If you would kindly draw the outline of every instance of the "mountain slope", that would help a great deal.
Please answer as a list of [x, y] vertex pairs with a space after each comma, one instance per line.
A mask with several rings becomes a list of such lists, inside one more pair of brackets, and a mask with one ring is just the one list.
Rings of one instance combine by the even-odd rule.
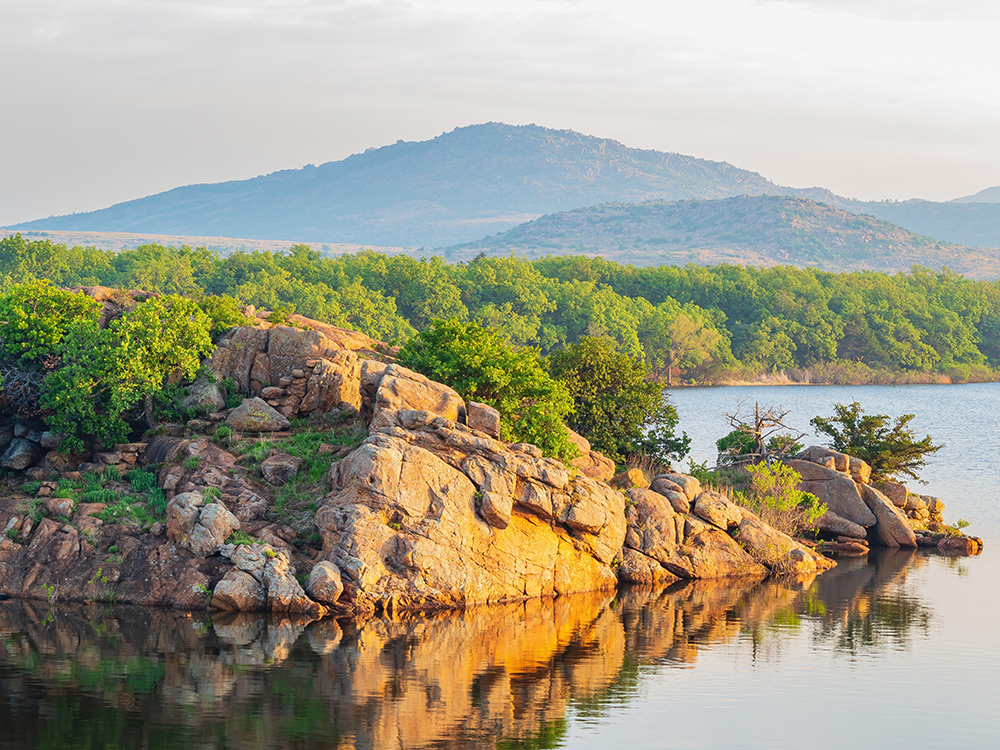
[[778, 264], [817, 267], [832, 271], [871, 269], [891, 272], [910, 269], [914, 263], [937, 269], [943, 265], [974, 277], [1000, 278], [1000, 252], [976, 250], [927, 238], [870, 216], [858, 215], [804, 198], [777, 196], [741, 197], [717, 200], [653, 201], [636, 204], [616, 202], [544, 216], [503, 234], [449, 249], [446, 254], [450, 260], [466, 259], [480, 252], [513, 252], [531, 257], [579, 252], [602, 255], [617, 262], [644, 265], [696, 262], [703, 265], [724, 262], [768, 266]]
[[777, 192], [778, 187], [760, 175], [725, 164], [674, 154], [629, 148], [617, 142], [565, 130], [492, 123], [459, 128], [424, 143], [400, 142], [316, 167], [282, 171], [248, 180], [188, 186], [92, 212], [32, 221], [17, 225], [15, 229], [110, 231], [208, 235], [270, 239], [293, 237], [315, 241], [434, 246], [472, 240], [546, 213], [615, 200], [718, 198], [748, 193]]

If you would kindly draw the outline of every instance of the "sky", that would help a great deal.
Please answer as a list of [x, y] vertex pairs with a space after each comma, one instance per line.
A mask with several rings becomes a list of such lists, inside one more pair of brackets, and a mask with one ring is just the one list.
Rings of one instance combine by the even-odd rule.
[[0, 0], [0, 225], [98, 208], [187, 184], [233, 180], [334, 160], [398, 140], [426, 140], [459, 126], [492, 121], [566, 128], [647, 148], [725, 161], [794, 188], [820, 186], [856, 199], [951, 199], [1000, 184], [1000, 2], [985, 0], [327, 0]]

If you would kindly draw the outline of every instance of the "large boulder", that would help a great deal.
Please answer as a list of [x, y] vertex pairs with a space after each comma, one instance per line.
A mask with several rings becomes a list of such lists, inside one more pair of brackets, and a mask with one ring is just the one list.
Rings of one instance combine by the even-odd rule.
[[370, 427], [371, 432], [382, 430], [398, 424], [398, 416], [401, 411], [424, 411], [455, 422], [465, 421], [466, 415], [465, 403], [457, 393], [448, 386], [432, 381], [420, 374], [398, 365], [392, 364], [385, 368], [379, 381], [373, 406], [373, 415]]
[[833, 567], [833, 563], [785, 534], [771, 527], [751, 513], [746, 512], [739, 523], [734, 538], [753, 559], [769, 568], [773, 574], [786, 575], [806, 574]]
[[228, 537], [242, 526], [240, 522], [222, 503], [213, 503], [206, 505], [203, 496], [200, 492], [187, 492], [176, 495], [168, 504], [166, 526], [168, 540], [176, 543], [200, 557], [207, 557], [219, 552]]
[[[301, 327], [275, 326], [261, 320], [257, 326], [236, 328], [223, 337], [212, 357], [210, 369], [218, 380], [232, 378], [239, 392], [258, 397], [267, 388], [279, 388], [283, 391], [274, 405], [285, 416], [297, 413], [303, 415], [340, 409], [358, 411], [361, 407], [360, 354], [373, 354], [386, 346], [363, 335], [297, 316], [290, 316]], [[272, 390], [268, 397], [275, 398]]]
[[690, 513], [692, 497], [689, 497], [683, 486], [674, 481], [669, 475], [659, 475], [653, 479], [650, 489], [662, 495], [668, 499], [673, 509], [679, 513]]
[[313, 568], [310, 574], [307, 585], [307, 591], [310, 597], [319, 602], [326, 605], [334, 605], [342, 594], [343, 588], [340, 572], [334, 564], [327, 561], [320, 561]]
[[843, 453], [838, 452], [828, 448], [813, 445], [808, 447], [798, 454], [797, 458], [801, 460], [806, 460], [836, 471], [844, 473], [848, 473], [850, 468], [850, 457]]
[[188, 395], [182, 400], [182, 406], [200, 413], [217, 412], [225, 408], [226, 400], [219, 385], [214, 380], [210, 380], [206, 377], [200, 377], [190, 386]]
[[876, 522], [875, 516], [861, 497], [859, 487], [863, 486], [854, 482], [849, 475], [819, 465], [810, 461], [791, 459], [785, 462], [797, 471], [802, 478], [798, 486], [800, 490], [814, 494], [838, 515], [856, 524], [866, 527], [873, 526]]
[[486, 404], [470, 401], [467, 405], [467, 425], [471, 428], [485, 433], [491, 437], [498, 439], [500, 438], [500, 414], [498, 410]]
[[849, 537], [856, 539], [866, 539], [867, 533], [865, 528], [846, 519], [832, 511], [828, 510], [815, 521], [816, 528], [823, 532], [837, 536]]
[[275, 432], [289, 429], [291, 425], [288, 419], [261, 399], [256, 397], [251, 399], [245, 399], [242, 404], [231, 411], [226, 420], [226, 424], [238, 432]]
[[671, 577], [690, 578], [710, 578], [766, 575], [767, 570], [755, 561], [726, 533], [713, 524], [707, 524], [695, 517], [676, 512], [667, 498], [651, 490], [633, 489], [627, 491], [626, 517], [627, 525], [625, 544], [620, 560], [619, 577], [625, 581], [639, 583], [667, 580]]
[[37, 443], [27, 439], [18, 437], [13, 439], [0, 456], [0, 468], [22, 471], [33, 465], [42, 455], [44, 449]]
[[725, 496], [713, 491], [704, 491], [699, 494], [694, 503], [693, 512], [699, 517], [724, 531], [739, 525], [744, 516], [741, 508], [730, 501]]
[[650, 483], [643, 471], [638, 468], [631, 468], [616, 475], [608, 481], [614, 487], [621, 489], [640, 488], [644, 489], [649, 488]]
[[909, 492], [905, 484], [889, 481], [878, 483], [877, 489], [883, 495], [896, 507], [905, 509], [907, 505]]
[[616, 467], [614, 462], [597, 451], [590, 450], [569, 461], [569, 465], [588, 477], [603, 482], [608, 482], [615, 475]]
[[296, 476], [303, 463], [302, 459], [276, 449], [271, 451], [269, 456], [261, 463], [261, 473], [270, 484], [280, 486], [287, 483]]
[[611, 566], [625, 536], [624, 497], [607, 486], [585, 477], [571, 475], [559, 461], [543, 458], [534, 446], [507, 446], [461, 424], [426, 411], [396, 410], [391, 427], [371, 435], [358, 449], [330, 469], [331, 493], [315, 519], [324, 539], [324, 556], [339, 569], [345, 589], [340, 601], [354, 607], [397, 609], [493, 602], [613, 587], [617, 578]]
[[902, 511], [880, 491], [869, 485], [861, 485], [865, 502], [877, 519], [874, 531], [877, 536], [877, 540], [887, 547], [917, 547], [915, 534]]
[[236, 569], [248, 574], [262, 586], [266, 607], [269, 611], [302, 613], [318, 617], [326, 613], [325, 607], [308, 597], [295, 577], [295, 570], [286, 553], [266, 544], [250, 544], [248, 545], [226, 545], [220, 550], [223, 557], [230, 559]]
[[235, 568], [230, 570], [216, 586], [214, 590], [210, 606], [217, 609], [240, 611], [262, 611], [267, 609], [267, 599], [264, 587], [258, 580], [248, 573]]

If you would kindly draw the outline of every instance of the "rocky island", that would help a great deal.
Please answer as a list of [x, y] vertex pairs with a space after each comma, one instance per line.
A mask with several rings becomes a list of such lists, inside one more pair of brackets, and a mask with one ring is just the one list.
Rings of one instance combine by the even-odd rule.
[[[688, 474], [668, 473], [646, 476], [636, 469], [616, 475], [616, 465], [571, 433], [580, 455], [565, 462], [544, 456], [535, 445], [501, 441], [497, 409], [461, 398], [453, 389], [395, 363], [390, 348], [361, 334], [292, 315], [284, 326], [259, 317], [226, 333], [203, 363], [201, 375], [183, 387], [184, 406], [198, 415], [183, 423], [160, 424], [135, 442], [105, 445], [93, 440], [78, 452], [60, 452], [60, 439], [39, 417], [18, 419], [0, 428], [0, 463], [21, 489], [0, 498], [0, 594], [29, 599], [86, 600], [195, 609], [296, 612], [306, 615], [418, 611], [521, 600], [689, 579], [812, 576], [836, 565], [826, 554], [865, 554], [869, 545], [934, 547], [951, 554], [976, 554], [980, 540], [943, 531], [940, 500], [908, 493], [903, 485], [871, 486], [866, 463], [815, 445], [788, 462], [801, 476], [801, 486], [827, 504], [815, 539], [794, 539]], [[292, 511], [281, 489], [295, 483], [306, 462], [313, 482]], [[111, 294], [98, 288], [83, 290], [115, 316]]]

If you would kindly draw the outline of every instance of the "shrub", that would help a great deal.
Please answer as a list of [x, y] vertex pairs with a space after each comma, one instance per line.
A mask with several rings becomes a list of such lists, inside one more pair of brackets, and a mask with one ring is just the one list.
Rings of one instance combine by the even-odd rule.
[[771, 464], [747, 464], [744, 468], [750, 477], [749, 487], [734, 493], [733, 498], [736, 503], [751, 510], [765, 522], [778, 530], [790, 535], [794, 535], [813, 528], [814, 524], [827, 510], [827, 506], [812, 494], [800, 491], [796, 487], [801, 477], [792, 467], [780, 463]]
[[887, 415], [866, 415], [858, 401], [846, 406], [839, 404], [834, 405], [835, 415], [828, 419], [817, 416], [810, 421], [818, 431], [831, 437], [833, 449], [859, 458], [867, 462], [872, 468], [872, 480], [887, 480], [903, 475], [920, 481], [916, 472], [926, 465], [925, 457], [939, 451], [944, 445], [934, 445], [929, 434], [917, 441], [913, 432], [907, 426], [915, 414], [904, 414], [890, 424], [891, 418]]
[[500, 331], [472, 322], [462, 322], [454, 318], [446, 321], [434, 320], [422, 331], [408, 341], [397, 356], [400, 363], [453, 388], [465, 399], [479, 401], [498, 409], [501, 416], [501, 437], [510, 442], [524, 442], [536, 444], [549, 456], [569, 458], [577, 454], [577, 448], [570, 442], [563, 421], [573, 409], [573, 402], [566, 387], [551, 377], [545, 370], [537, 349], [515, 347]]
[[53, 411], [48, 420], [50, 428], [64, 435], [63, 450], [81, 450], [85, 435], [94, 435], [107, 444], [125, 441], [130, 430], [122, 415], [145, 398], [160, 393], [167, 376], [176, 373], [189, 378], [198, 370], [200, 357], [212, 350], [208, 318], [193, 301], [174, 296], [148, 298], [115, 319], [106, 328], [100, 329], [96, 315], [80, 316], [67, 325], [58, 342], [50, 346], [48, 354], [58, 358], [60, 365], [46, 375], [41, 389], [40, 406]]
[[255, 544], [257, 540], [241, 530], [235, 530], [226, 540], [226, 544], [241, 545], [246, 545]]
[[566, 386], [574, 402], [574, 410], [567, 420], [571, 426], [590, 441], [593, 447], [618, 463], [622, 463], [630, 454], [643, 453], [656, 462], [668, 464], [673, 460], [680, 460], [689, 451], [690, 441], [685, 434], [679, 439], [673, 433], [679, 419], [675, 407], [668, 403], [662, 384], [648, 380], [649, 368], [643, 361], [618, 351], [613, 341], [602, 337], [584, 337], [581, 341], [551, 355], [547, 361], [549, 373]]

